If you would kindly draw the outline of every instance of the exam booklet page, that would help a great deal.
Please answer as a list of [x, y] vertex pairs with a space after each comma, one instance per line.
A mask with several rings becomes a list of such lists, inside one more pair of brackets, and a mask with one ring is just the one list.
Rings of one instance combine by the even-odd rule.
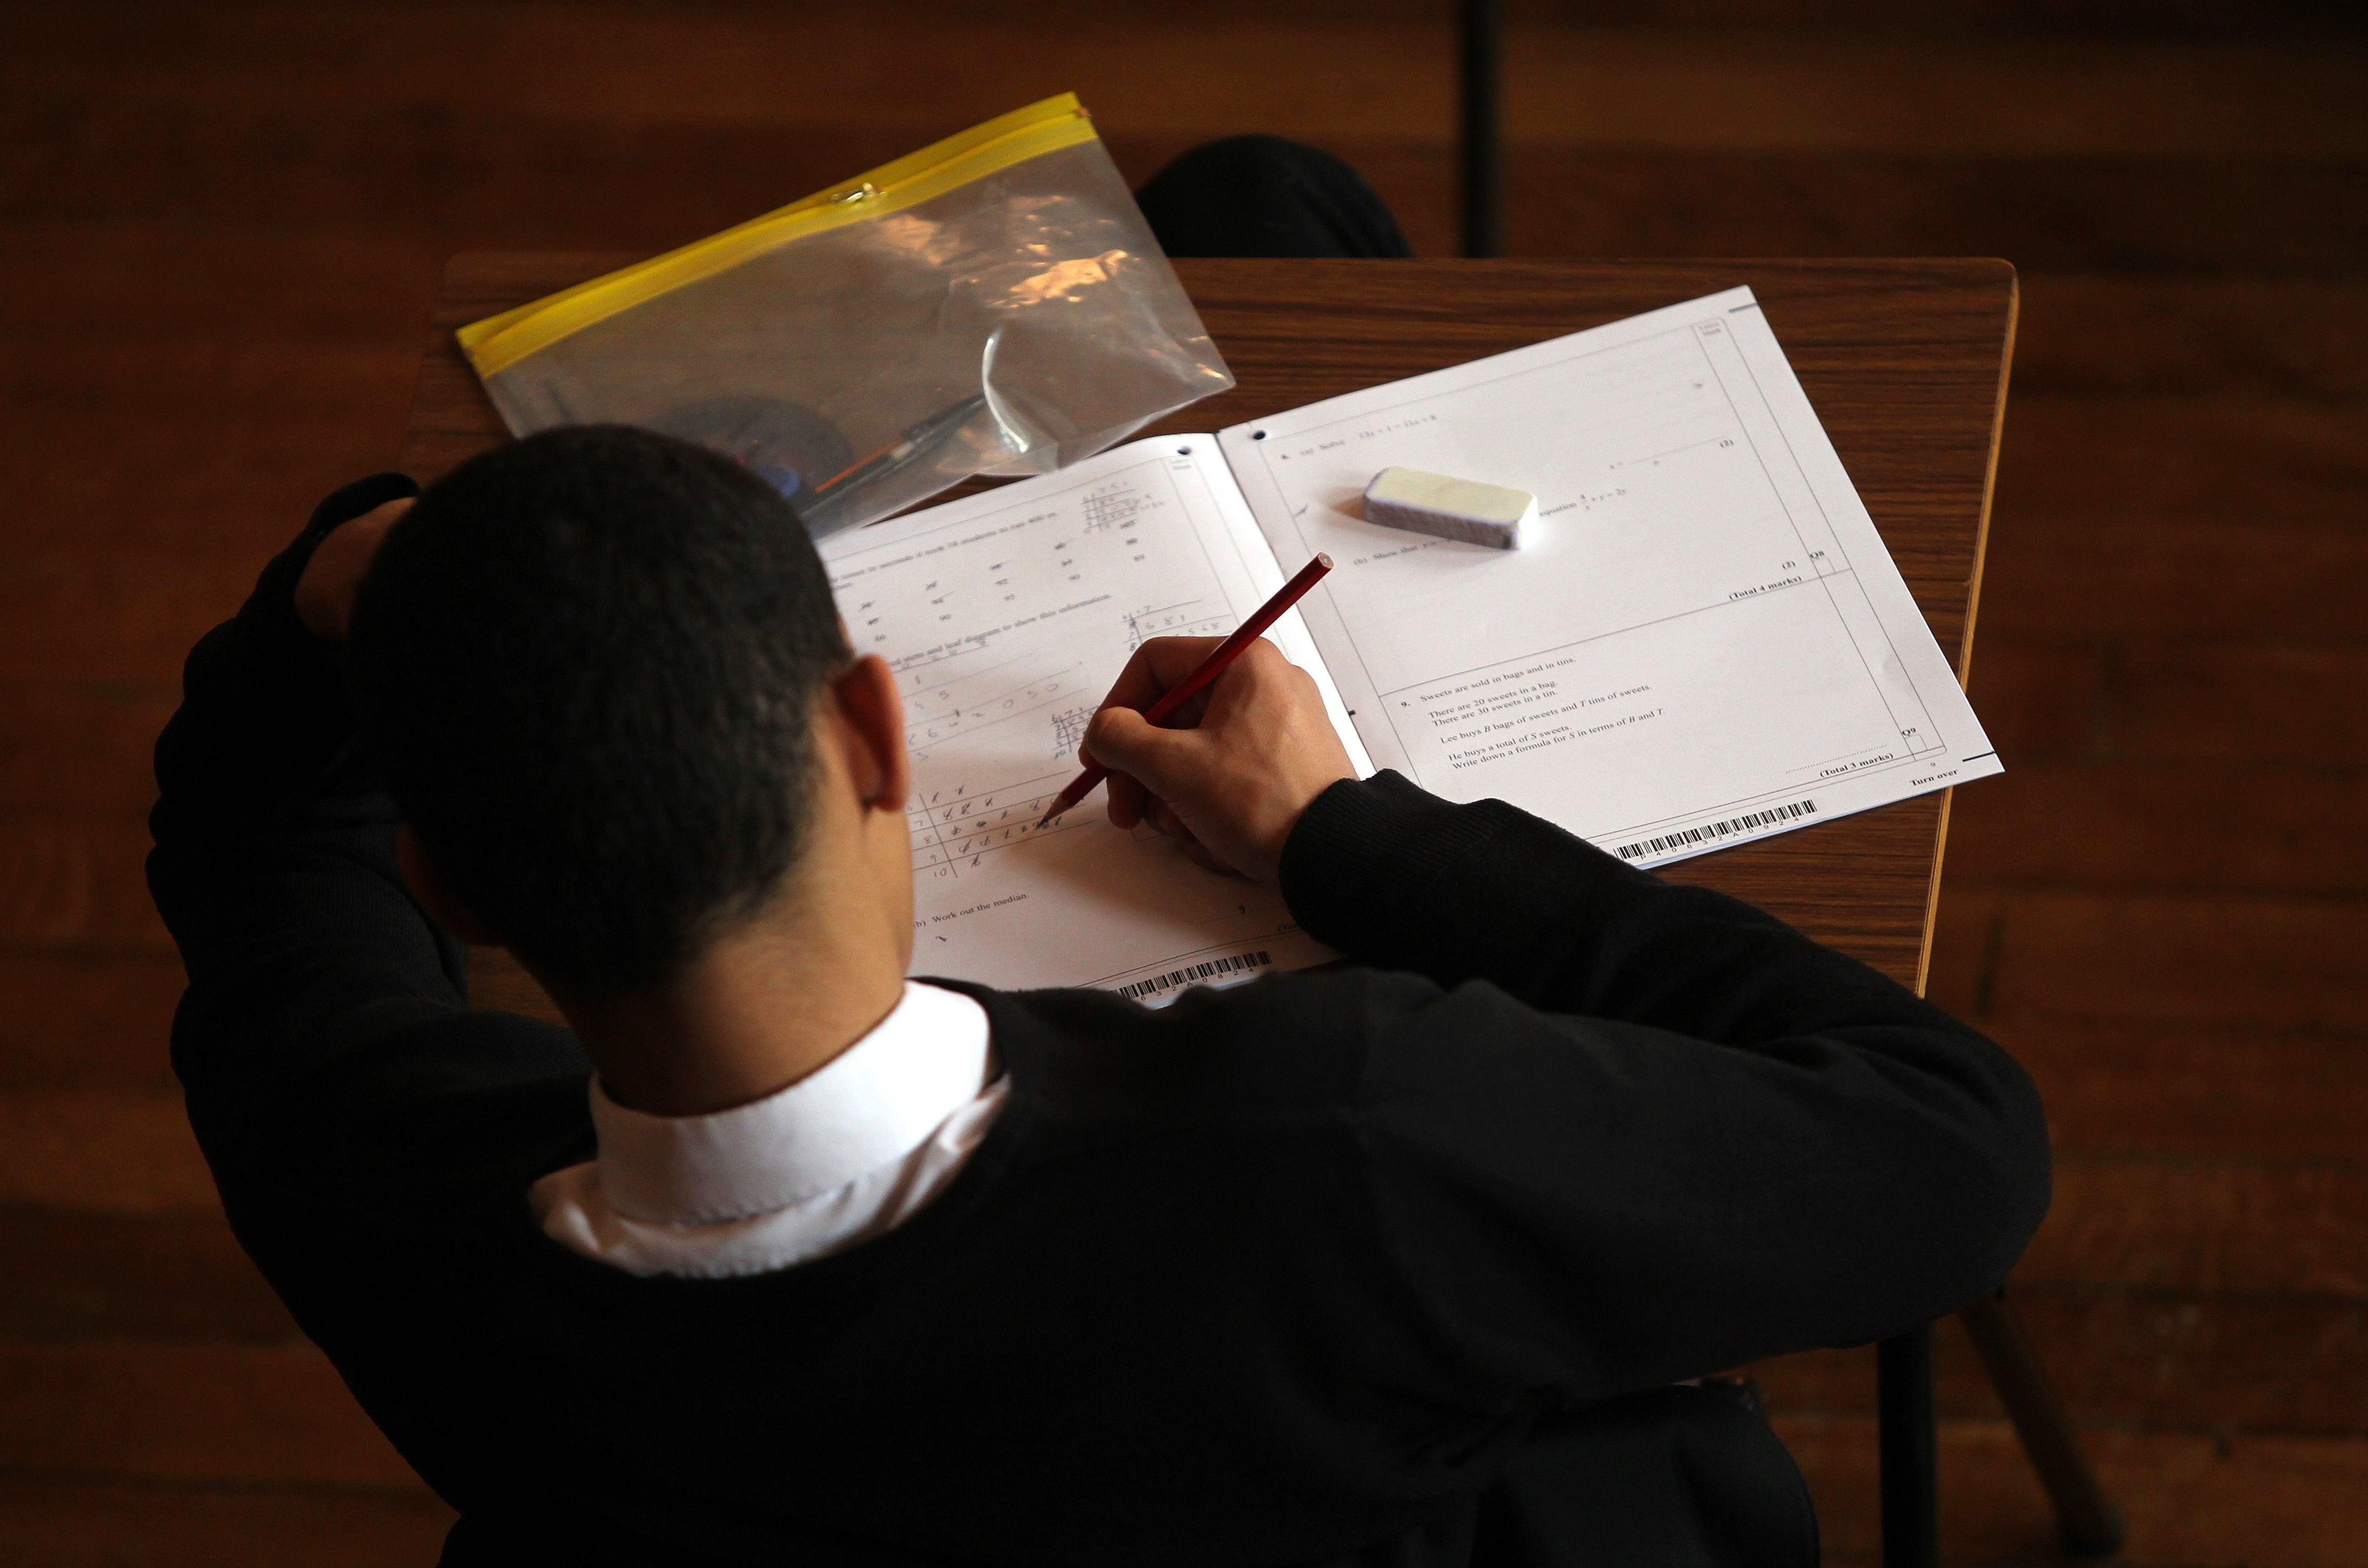
[[[1372, 759], [1452, 801], [1502, 797], [1634, 862], [1650, 866], [1999, 772], [1999, 764], [1748, 289], [1737, 289], [1480, 361], [1338, 398], [1221, 433], [1221, 449], [1276, 557], [1288, 568], [1327, 551], [1337, 569], [1301, 603], [1302, 616]], [[1501, 551], [1374, 526], [1362, 520], [1361, 494], [1377, 471], [1395, 464], [1533, 492], [1541, 506], [1519, 550]]]
[[[1137, 441], [1058, 472], [829, 539], [820, 547], [853, 647], [891, 665], [904, 702], [916, 788], [908, 804], [916, 887], [914, 972], [978, 980], [1010, 988], [1094, 984], [1156, 1002], [1186, 984], [1311, 964], [1333, 956], [1297, 927], [1279, 894], [1202, 870], [1147, 826], [1121, 834], [1109, 824], [1103, 789], [1039, 830], [1036, 822], [1077, 770], [1084, 727], [1139, 642], [1158, 635], [1225, 635], [1258, 608], [1284, 580], [1272, 552], [1246, 507], [1212, 436]], [[1294, 662], [1315, 673], [1360, 774], [1372, 769], [1300, 619], [1288, 614], [1268, 633]]]

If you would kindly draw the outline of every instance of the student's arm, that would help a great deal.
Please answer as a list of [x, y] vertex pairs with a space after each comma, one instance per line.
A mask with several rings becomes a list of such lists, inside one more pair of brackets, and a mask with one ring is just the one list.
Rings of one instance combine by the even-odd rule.
[[295, 594], [317, 549], [347, 549], [370, 523], [346, 523], [418, 494], [406, 476], [384, 473], [343, 488], [324, 502], [300, 537], [267, 567], [239, 615], [206, 635], [186, 662], [184, 700], [155, 748], [160, 797], [152, 815], [151, 892], [183, 955], [189, 984], [175, 1020], [172, 1051], [197, 1130], [242, 1233], [254, 1246], [272, 1220], [306, 1206], [348, 1203], [358, 1184], [393, 1184], [438, 1166], [418, 1108], [454, 1102], [506, 1075], [582, 1067], [570, 1036], [525, 1019], [492, 1021], [466, 1011], [465, 948], [437, 928], [405, 890], [393, 851], [397, 813], [357, 742], [337, 648], [300, 619]]
[[1905, 1012], [1955, 1030], [1958, 1026], [1858, 962], [1821, 947], [1770, 915], [1722, 893], [1668, 884], [1502, 801], [1451, 805], [1389, 770], [1360, 782], [1325, 714], [1313, 679], [1261, 641], [1167, 729], [1150, 728], [1137, 711], [1192, 668], [1217, 640], [1174, 638], [1144, 643], [1114, 687], [1089, 733], [1088, 750], [1110, 767], [1110, 816], [1122, 828], [1148, 820], [1208, 868], [1280, 888], [1309, 932], [1363, 964], [1417, 971], [1445, 986], [1482, 979], [1535, 1008], [1628, 1020], [1736, 1043], [1826, 1020]]
[[1128, 714], [1097, 722], [1096, 755], [1135, 769], [1142, 811], [1243, 873], [1274, 880], [1308, 931], [1363, 964], [1411, 973], [1309, 988], [1316, 1009], [1357, 1012], [1364, 1055], [1360, 1096], [1376, 1185], [1402, 1256], [1456, 1328], [1453, 1340], [1496, 1346], [1505, 1386], [1548, 1384], [1574, 1394], [1608, 1394], [1792, 1348], [1867, 1339], [1962, 1305], [2001, 1280], [2045, 1210], [2049, 1181], [2044, 1120], [2030, 1079], [1998, 1047], [1874, 971], [1726, 895], [1667, 884], [1502, 801], [1451, 805], [1392, 773], [1349, 780], [1302, 722], [1277, 726], [1270, 711], [1314, 700], [1269, 663], [1242, 662], [1214, 687], [1197, 732], [1164, 735]]
[[390, 472], [351, 483], [324, 501], [297, 540], [268, 565], [240, 613], [201, 639], [184, 666], [184, 702], [165, 729], [154, 754], [160, 798], [151, 815], [150, 891], [181, 949], [191, 983], [190, 1010], [206, 1013], [218, 988], [238, 981], [251, 993], [257, 970], [327, 944], [346, 948], [381, 972], [375, 990], [435, 1008], [464, 1006], [464, 954], [414, 907], [394, 868], [392, 846], [397, 813], [357, 745], [336, 647], [307, 630], [296, 609], [295, 590], [316, 550], [341, 525], [417, 495], [409, 478]]

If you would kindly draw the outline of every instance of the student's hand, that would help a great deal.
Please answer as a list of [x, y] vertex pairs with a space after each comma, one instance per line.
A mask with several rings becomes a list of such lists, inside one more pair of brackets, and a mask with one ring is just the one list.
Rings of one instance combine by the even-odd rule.
[[1222, 641], [1214, 638], [1159, 638], [1143, 643], [1121, 673], [1088, 729], [1085, 755], [1110, 769], [1109, 816], [1121, 829], [1147, 821], [1205, 868], [1273, 884], [1284, 842], [1307, 806], [1333, 782], [1356, 776], [1347, 752], [1326, 715], [1315, 681], [1263, 638], [1249, 647], [1216, 681], [1167, 722], [1170, 727], [1154, 728], [1141, 715], [1169, 687], [1186, 678]]
[[344, 640], [357, 591], [389, 528], [414, 505], [413, 497], [390, 501], [336, 528], [318, 544], [292, 594], [299, 620], [314, 635], [336, 643]]

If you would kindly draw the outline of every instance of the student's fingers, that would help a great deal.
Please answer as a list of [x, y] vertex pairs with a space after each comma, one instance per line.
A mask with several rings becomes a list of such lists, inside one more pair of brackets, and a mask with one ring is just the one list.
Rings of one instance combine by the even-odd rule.
[[1147, 793], [1140, 782], [1125, 772], [1112, 772], [1106, 778], [1105, 786], [1108, 792], [1107, 813], [1113, 825], [1130, 830], [1146, 818]]
[[1189, 847], [1201, 847], [1199, 839], [1186, 822], [1170, 805], [1153, 796], [1147, 803], [1146, 817], [1157, 831]]
[[343, 642], [356, 593], [389, 528], [415, 504], [412, 498], [403, 498], [384, 504], [336, 528], [317, 544], [291, 596], [300, 620], [316, 636], [331, 642]]
[[1213, 637], [1159, 637], [1149, 639], [1135, 649], [1105, 699], [1105, 705], [1115, 704], [1143, 710], [1171, 687], [1192, 673], [1224, 640]]
[[1243, 878], [1245, 874], [1202, 843], [1189, 822], [1155, 797], [1151, 802], [1150, 820], [1156, 830], [1176, 843], [1187, 858], [1203, 869], [1218, 875]]
[[[1309, 802], [1333, 782], [1354, 774], [1312, 677], [1289, 663], [1269, 642], [1256, 642], [1210, 687], [1208, 710], [1194, 730], [1156, 728], [1128, 706], [1112, 706], [1097, 712], [1087, 739], [1093, 755], [1116, 774], [1126, 774], [1145, 793], [1140, 809], [1130, 796], [1123, 812], [1142, 810], [1161, 831], [1183, 830], [1217, 862], [1259, 881], [1271, 881], [1290, 830]], [[1113, 814], [1122, 826], [1141, 818]]]
[[[1104, 708], [1116, 706], [1144, 711], [1192, 673], [1224, 642], [1221, 638], [1167, 637], [1152, 639], [1138, 646], [1101, 703]], [[1178, 714], [1172, 727], [1189, 727], [1189, 720], [1198, 718], [1196, 712]]]
[[[1139, 712], [1152, 706], [1171, 686], [1189, 676], [1223, 640], [1214, 638], [1155, 638], [1138, 646], [1100, 704], [1100, 710], [1121, 708]], [[1121, 771], [1115, 771], [1106, 782], [1109, 818], [1115, 826], [1129, 829], [1146, 820], [1144, 804], [1148, 793], [1137, 780]], [[1089, 727], [1087, 739], [1078, 747], [1080, 765], [1118, 766], [1094, 750]], [[1188, 704], [1193, 712], [1177, 715], [1176, 728], [1196, 721], [1204, 703]]]
[[1170, 731], [1152, 725], [1132, 709], [1115, 708], [1099, 713], [1088, 733], [1089, 746], [1111, 768], [1110, 818], [1114, 826], [1130, 830], [1142, 822], [1178, 843], [1190, 858], [1208, 869], [1224, 874], [1240, 874], [1228, 855], [1206, 846], [1193, 825], [1193, 817], [1209, 810], [1198, 798], [1194, 752], [1207, 750], [1206, 739], [1190, 731]]
[[1112, 771], [1111, 783], [1116, 784], [1121, 775], [1137, 792], [1170, 797], [1189, 781], [1179, 768], [1189, 768], [1190, 731], [1170, 730], [1154, 726], [1131, 706], [1114, 705], [1099, 710], [1087, 726], [1087, 747], [1095, 760]]

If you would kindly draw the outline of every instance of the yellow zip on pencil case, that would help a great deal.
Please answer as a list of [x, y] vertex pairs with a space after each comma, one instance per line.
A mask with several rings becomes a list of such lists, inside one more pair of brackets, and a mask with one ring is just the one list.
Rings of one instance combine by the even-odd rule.
[[973, 473], [1042, 473], [1106, 449], [1153, 419], [1234, 383], [1077, 98], [1064, 95], [1013, 111], [712, 236], [460, 329], [459, 343], [514, 435], [572, 424], [616, 422], [658, 429], [725, 451], [782, 491], [817, 538], [894, 513]]

